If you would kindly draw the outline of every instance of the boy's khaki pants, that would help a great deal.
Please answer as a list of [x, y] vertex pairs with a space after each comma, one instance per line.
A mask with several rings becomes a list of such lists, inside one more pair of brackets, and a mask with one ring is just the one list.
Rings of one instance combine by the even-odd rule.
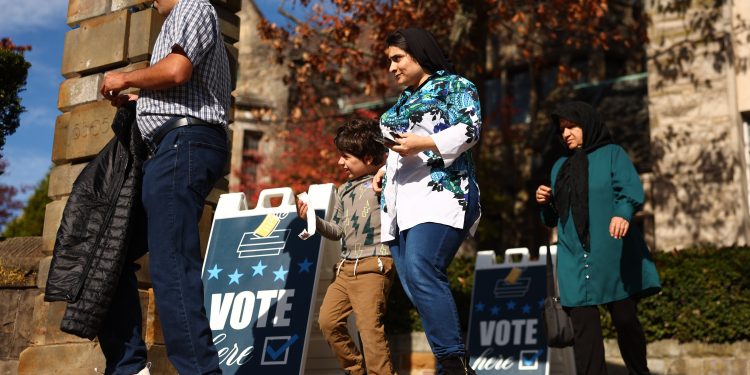
[[[348, 373], [353, 375], [378, 374], [394, 374], [388, 341], [385, 334], [383, 320], [386, 310], [387, 300], [395, 273], [392, 258], [381, 256], [382, 272], [379, 268], [378, 257], [373, 256], [361, 258], [356, 266], [356, 276], [354, 271], [356, 260], [345, 260], [338, 271], [334, 267], [334, 278], [327, 290], [319, 314], [319, 325], [330, 346], [337, 357], [342, 368]], [[356, 346], [347, 328], [347, 318], [353, 311], [356, 316], [356, 325], [360, 335], [365, 356], [366, 366], [363, 362], [363, 356]]]

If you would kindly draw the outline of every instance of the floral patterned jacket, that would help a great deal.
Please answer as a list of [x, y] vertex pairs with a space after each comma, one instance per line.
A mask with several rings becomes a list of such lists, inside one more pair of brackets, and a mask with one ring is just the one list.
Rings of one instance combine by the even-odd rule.
[[[386, 172], [383, 184], [384, 190], [381, 200], [382, 241], [393, 240], [402, 231], [419, 224], [429, 222], [447, 225], [457, 228], [463, 228], [470, 182], [476, 184], [475, 172], [470, 149], [479, 141], [481, 126], [480, 104], [476, 88], [473, 83], [460, 76], [439, 71], [415, 90], [405, 89], [396, 104], [381, 116], [380, 124], [382, 132], [411, 133], [423, 136], [431, 136], [439, 152], [427, 151], [412, 156], [404, 157], [390, 150], [385, 166]], [[471, 235], [476, 228], [478, 218], [472, 227]]]

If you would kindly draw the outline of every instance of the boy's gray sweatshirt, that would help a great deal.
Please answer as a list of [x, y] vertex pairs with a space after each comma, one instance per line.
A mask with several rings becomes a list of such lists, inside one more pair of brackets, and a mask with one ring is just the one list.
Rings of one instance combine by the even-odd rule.
[[331, 221], [326, 221], [317, 216], [317, 229], [321, 235], [331, 240], [342, 240], [341, 258], [354, 260], [370, 256], [390, 256], [389, 246], [380, 243], [381, 235], [380, 206], [378, 197], [372, 188], [373, 175], [366, 175], [354, 180], [350, 180], [338, 187], [336, 191], [334, 214]]

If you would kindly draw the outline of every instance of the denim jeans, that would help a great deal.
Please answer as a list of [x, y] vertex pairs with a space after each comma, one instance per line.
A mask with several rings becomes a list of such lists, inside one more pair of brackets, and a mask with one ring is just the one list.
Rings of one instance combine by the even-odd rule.
[[[146, 209], [150, 271], [156, 302], [169, 359], [181, 375], [220, 374], [219, 361], [204, 307], [201, 274], [202, 263], [198, 224], [203, 211], [205, 198], [223, 173], [227, 157], [226, 137], [221, 129], [198, 125], [181, 127], [173, 130], [164, 137], [152, 157], [144, 165], [142, 201]], [[132, 267], [126, 267], [120, 284], [127, 289], [123, 294], [130, 302], [115, 301], [103, 330], [99, 336], [107, 362], [107, 373], [129, 375], [139, 372], [145, 364], [145, 346], [141, 338], [140, 306]], [[110, 332], [117, 332], [117, 337], [110, 337]], [[115, 342], [127, 342], [124, 346]], [[110, 325], [119, 325], [114, 330]]]
[[[424, 223], [400, 232], [398, 240], [390, 243], [390, 248], [402, 286], [406, 294], [418, 310], [427, 339], [437, 360], [453, 356], [465, 356], [466, 350], [463, 342], [458, 312], [450, 288], [447, 272], [447, 268], [467, 235], [471, 226], [478, 216], [479, 207], [478, 190], [475, 184], [470, 183], [469, 201], [465, 217], [464, 227], [460, 229], [442, 224]], [[440, 374], [440, 364], [438, 360], [438, 372]]]

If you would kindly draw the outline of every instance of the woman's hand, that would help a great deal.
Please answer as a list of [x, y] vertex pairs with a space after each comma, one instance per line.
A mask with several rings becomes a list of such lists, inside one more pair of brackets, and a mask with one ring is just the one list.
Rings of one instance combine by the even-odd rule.
[[621, 239], [626, 235], [629, 228], [629, 222], [623, 218], [615, 216], [611, 220], [610, 226], [609, 228], [609, 232], [612, 237], [616, 239]]
[[403, 133], [398, 137], [394, 137], [397, 143], [398, 144], [387, 144], [389, 148], [403, 157], [415, 155], [423, 151], [430, 150], [437, 151], [437, 147], [431, 137], [427, 136], [421, 136], [411, 133]]
[[535, 196], [536, 198], [536, 202], [541, 205], [547, 204], [551, 202], [552, 191], [550, 187], [545, 185], [541, 185], [537, 188]]
[[381, 193], [382, 191], [382, 181], [385, 174], [385, 169], [382, 168], [378, 170], [373, 179], [372, 187], [375, 192], [377, 193]]
[[305, 221], [307, 220], [307, 215], [308, 207], [307, 203], [303, 202], [300, 198], [296, 200], [296, 205], [298, 217]]

